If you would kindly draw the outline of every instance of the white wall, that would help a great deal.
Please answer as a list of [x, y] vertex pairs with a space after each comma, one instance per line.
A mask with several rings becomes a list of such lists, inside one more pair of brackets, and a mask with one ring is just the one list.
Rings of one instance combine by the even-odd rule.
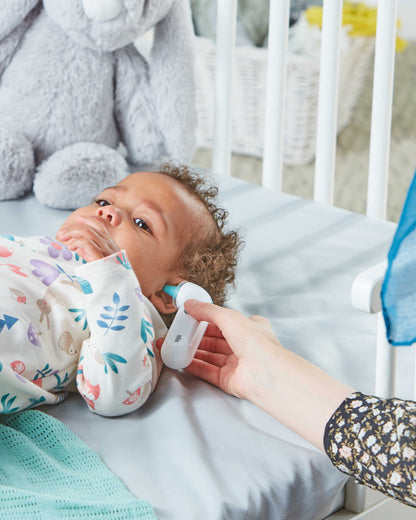
[[402, 24], [400, 31], [400, 35], [405, 39], [409, 39], [416, 40], [416, 4], [415, 0], [399, 0], [398, 7], [398, 16], [401, 20]]
[[[402, 24], [399, 35], [405, 39], [411, 40], [416, 40], [416, 0], [398, 0], [398, 16], [401, 20]], [[378, 0], [364, 0], [369, 5], [377, 5]]]

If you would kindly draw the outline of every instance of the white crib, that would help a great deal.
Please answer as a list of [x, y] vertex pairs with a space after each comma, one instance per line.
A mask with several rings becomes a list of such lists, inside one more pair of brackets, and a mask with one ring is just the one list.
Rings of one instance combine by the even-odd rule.
[[[354, 305], [371, 313], [378, 312], [377, 295], [384, 267], [367, 270], [385, 258], [396, 224], [384, 221], [388, 172], [397, 0], [379, 0], [375, 58], [374, 103], [369, 171], [368, 217], [331, 207], [336, 146], [338, 63], [342, 0], [324, 0], [324, 6], [314, 202], [282, 193], [282, 151], [286, 56], [290, 0], [270, 0], [269, 62], [274, 64], [268, 68], [263, 171], [263, 188], [230, 177], [232, 76], [237, 0], [218, 0], [216, 99], [212, 170], [218, 179], [221, 199], [230, 213], [231, 225], [243, 229], [247, 239], [237, 277], [237, 288], [229, 304], [248, 315], [266, 315], [283, 344], [311, 360], [329, 373], [365, 393], [392, 394], [395, 352], [386, 345], [380, 319], [376, 370], [376, 317], [354, 309], [350, 302], [352, 284]], [[185, 373], [165, 369], [150, 401], [137, 413], [112, 420], [89, 413], [79, 396], [73, 395], [58, 406], [42, 409], [64, 422], [100, 455], [133, 493], [150, 501], [161, 520], [269, 520], [376, 519], [383, 513], [386, 517], [415, 518], [414, 511], [404, 506], [398, 514], [390, 499], [370, 494], [337, 471], [321, 453], [250, 403], [235, 399]], [[68, 213], [43, 207], [31, 196], [18, 201], [0, 202], [0, 232], [20, 235], [54, 233]], [[414, 377], [406, 374], [406, 388]], [[408, 366], [407, 356], [397, 364]]]
[[[386, 218], [395, 54], [397, 18], [397, 0], [379, 0], [378, 9], [374, 69], [371, 130], [368, 177], [367, 214], [370, 218], [382, 219]], [[317, 203], [333, 205], [333, 198], [336, 152], [340, 57], [339, 38], [342, 21], [343, 0], [323, 0], [323, 16], [315, 170], [314, 199]], [[281, 191], [282, 187], [285, 93], [290, 0], [270, 0], [267, 83], [266, 96], [262, 185], [272, 190]], [[213, 139], [213, 151], [212, 170], [218, 174], [230, 174], [232, 104], [236, 17], [238, 0], [217, 1], [217, 40], [215, 129]], [[352, 286], [351, 299], [354, 307], [365, 312], [377, 314], [377, 353], [375, 370], [376, 374], [374, 394], [384, 397], [392, 397], [395, 391], [396, 349], [391, 347], [386, 339], [384, 321], [381, 310], [380, 289], [388, 262], [384, 261], [358, 274]], [[377, 518], [384, 511], [394, 513], [391, 508], [391, 500], [372, 494], [372, 499], [366, 499], [366, 490], [351, 480], [346, 485], [345, 510], [330, 518]], [[400, 518], [416, 518], [416, 512], [402, 510]], [[416, 385], [414, 395], [416, 399]]]

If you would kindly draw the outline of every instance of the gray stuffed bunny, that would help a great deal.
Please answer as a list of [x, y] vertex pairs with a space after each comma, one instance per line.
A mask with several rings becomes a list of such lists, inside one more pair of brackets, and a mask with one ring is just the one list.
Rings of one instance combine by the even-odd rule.
[[[134, 165], [149, 165], [167, 157], [184, 161], [190, 160], [193, 152], [196, 122], [193, 68], [193, 32], [189, 0], [1, 0], [0, 35], [0, 199], [18, 198], [33, 188], [40, 203], [54, 207], [70, 209], [86, 204], [105, 187], [116, 183], [128, 173], [127, 161], [117, 150], [121, 142], [127, 151], [127, 160]], [[139, 53], [133, 41], [153, 27], [154, 37], [149, 62]]]

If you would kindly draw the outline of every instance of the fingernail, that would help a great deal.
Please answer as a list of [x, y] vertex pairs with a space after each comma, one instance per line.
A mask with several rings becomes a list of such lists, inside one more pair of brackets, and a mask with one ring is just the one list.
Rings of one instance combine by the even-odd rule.
[[156, 342], [156, 347], [160, 350], [164, 341], [164, 338], [159, 338]]

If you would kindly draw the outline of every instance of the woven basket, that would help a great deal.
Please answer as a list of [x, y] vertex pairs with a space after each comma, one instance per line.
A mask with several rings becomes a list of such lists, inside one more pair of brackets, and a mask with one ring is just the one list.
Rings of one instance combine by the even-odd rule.
[[[301, 55], [288, 53], [285, 108], [283, 162], [289, 165], [308, 163], [314, 159], [316, 140], [317, 112], [319, 79], [319, 59]], [[232, 151], [239, 154], [263, 157], [265, 96], [267, 49], [245, 46], [236, 47], [232, 102]], [[364, 82], [374, 50], [374, 38], [348, 38], [348, 45], [341, 48], [340, 64], [338, 132], [347, 126]], [[196, 79], [197, 97], [196, 102], [198, 119], [197, 138], [197, 146], [203, 148], [211, 148], [214, 123], [214, 85], [216, 50], [214, 41], [198, 36], [196, 54]]]

